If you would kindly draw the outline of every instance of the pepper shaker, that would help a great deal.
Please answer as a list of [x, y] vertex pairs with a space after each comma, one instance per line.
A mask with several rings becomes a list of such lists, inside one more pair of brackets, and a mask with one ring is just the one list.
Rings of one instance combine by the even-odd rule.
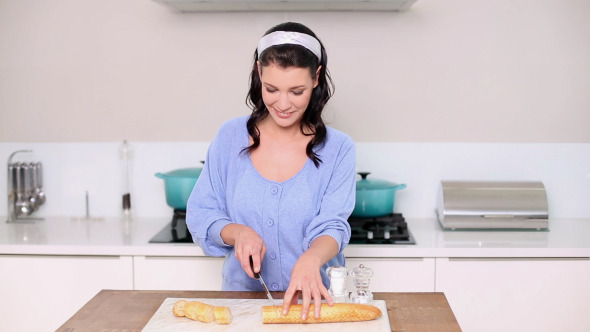
[[356, 289], [350, 293], [350, 302], [354, 303], [358, 303], [371, 304], [373, 300], [373, 295], [369, 289], [370, 279], [373, 275], [373, 270], [360, 263], [359, 267], [352, 269], [351, 274], [353, 281], [353, 283]]

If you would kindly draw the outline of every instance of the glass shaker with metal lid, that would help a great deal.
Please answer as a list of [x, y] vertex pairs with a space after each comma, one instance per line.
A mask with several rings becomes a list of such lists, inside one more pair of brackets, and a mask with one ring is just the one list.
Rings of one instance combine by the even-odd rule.
[[350, 273], [352, 277], [355, 288], [357, 288], [350, 293], [350, 302], [354, 303], [358, 303], [371, 304], [373, 300], [373, 295], [369, 288], [370, 283], [370, 279], [373, 275], [373, 269], [366, 267], [362, 264], [360, 264], [359, 267], [352, 269]]
[[348, 274], [348, 268], [341, 266], [330, 266], [326, 271], [330, 279], [330, 284], [329, 293], [335, 303], [343, 303], [347, 302], [348, 298], [348, 292], [346, 288], [346, 281]]

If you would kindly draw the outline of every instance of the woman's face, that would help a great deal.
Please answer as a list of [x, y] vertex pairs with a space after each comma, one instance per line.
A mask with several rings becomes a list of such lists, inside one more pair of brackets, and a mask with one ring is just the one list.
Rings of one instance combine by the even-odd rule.
[[317, 74], [315, 79], [313, 79], [308, 68], [291, 67], [283, 68], [273, 63], [266, 66], [258, 66], [262, 85], [262, 95], [263, 101], [270, 115], [276, 124], [284, 128], [289, 128], [293, 126], [298, 126], [311, 98], [313, 89], [318, 85]]

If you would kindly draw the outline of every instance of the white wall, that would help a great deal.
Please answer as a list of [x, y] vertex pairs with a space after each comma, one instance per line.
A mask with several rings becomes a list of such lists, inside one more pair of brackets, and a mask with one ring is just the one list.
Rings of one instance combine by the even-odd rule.
[[260, 36], [271, 26], [286, 20], [301, 21], [316, 31], [328, 49], [331, 69], [336, 85], [336, 92], [325, 117], [334, 126], [347, 132], [358, 142], [590, 142], [590, 18], [590, 1], [580, 0], [419, 0], [408, 12], [356, 13], [221, 13], [177, 14], [150, 0], [58, 0], [38, 1], [0, 0], [0, 142], [115, 142], [125, 138], [134, 141], [210, 142], [219, 124], [226, 119], [249, 112], [244, 103], [251, 57]]
[[[369, 171], [372, 178], [407, 184], [407, 188], [396, 192], [394, 209], [407, 217], [418, 218], [435, 218], [434, 210], [441, 180], [508, 181], [542, 181], [546, 187], [551, 218], [590, 218], [590, 144], [585, 143], [366, 143], [357, 143], [357, 171]], [[44, 189], [48, 199], [35, 216], [60, 216], [83, 217], [85, 213], [85, 191], [89, 193], [90, 213], [92, 217], [107, 217], [121, 215], [122, 171], [118, 153], [119, 143], [0, 143], [0, 158], [7, 158], [12, 151], [23, 148], [33, 149], [33, 154], [18, 154], [17, 161], [42, 161], [44, 166]], [[208, 143], [170, 142], [132, 142], [134, 153], [132, 168], [132, 194], [136, 215], [143, 217], [171, 217], [172, 209], [166, 205], [163, 180], [153, 176], [157, 172], [167, 172], [179, 168], [200, 166], [199, 161], [205, 159]], [[6, 193], [3, 189], [0, 193], [0, 216], [7, 214]], [[6, 177], [0, 175], [0, 188], [6, 188]]]
[[[259, 38], [270, 26], [287, 20], [300, 21], [316, 31], [327, 47], [336, 91], [325, 115], [330, 124], [350, 134], [358, 144], [358, 170], [371, 171], [375, 177], [409, 185], [397, 195], [396, 210], [410, 217], [432, 217], [439, 180], [540, 180], [546, 184], [552, 217], [590, 217], [590, 18], [590, 0], [420, 0], [407, 12], [355, 13], [219, 13], [177, 14], [150, 0], [56, 0], [40, 1], [0, 0], [0, 160], [6, 160], [13, 150], [31, 148], [36, 152], [29, 158], [43, 162], [48, 201], [37, 214], [79, 216], [85, 214], [84, 195], [88, 190], [92, 216], [116, 216], [120, 207], [120, 174], [117, 147], [126, 138], [138, 149], [134, 175], [135, 202], [139, 216], [169, 216], [171, 210], [165, 205], [163, 183], [152, 174], [198, 164], [221, 122], [249, 112], [244, 103], [251, 58]], [[6, 214], [6, 178], [0, 175], [0, 215]]]

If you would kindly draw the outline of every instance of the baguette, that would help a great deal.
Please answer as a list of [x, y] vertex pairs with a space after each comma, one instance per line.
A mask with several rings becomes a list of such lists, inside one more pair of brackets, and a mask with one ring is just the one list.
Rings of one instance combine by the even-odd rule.
[[263, 324], [305, 324], [320, 323], [343, 322], [365, 321], [377, 319], [382, 315], [381, 310], [375, 306], [363, 304], [340, 303], [336, 303], [332, 306], [326, 305], [321, 305], [321, 314], [319, 319], [314, 318], [314, 304], [310, 304], [306, 321], [301, 319], [302, 309], [302, 305], [299, 304], [290, 306], [289, 312], [286, 316], [277, 311], [276, 306], [262, 306], [262, 318]]
[[191, 319], [196, 320], [203, 322], [208, 323], [215, 321], [214, 308], [213, 306], [201, 302], [195, 301], [190, 301], [185, 304], [183, 309], [185, 316]]
[[229, 307], [214, 307], [214, 315], [217, 323], [220, 324], [230, 324], [232, 321], [232, 315], [231, 311]]
[[183, 317], [185, 316], [184, 311], [184, 307], [187, 302], [186, 300], [180, 300], [175, 303], [173, 307], [173, 312], [174, 316], [179, 317]]
[[173, 314], [177, 317], [182, 317], [184, 316], [191, 319], [207, 323], [215, 321], [219, 324], [230, 324], [232, 321], [232, 314], [229, 307], [217, 307], [196, 301], [178, 300], [173, 307]]

